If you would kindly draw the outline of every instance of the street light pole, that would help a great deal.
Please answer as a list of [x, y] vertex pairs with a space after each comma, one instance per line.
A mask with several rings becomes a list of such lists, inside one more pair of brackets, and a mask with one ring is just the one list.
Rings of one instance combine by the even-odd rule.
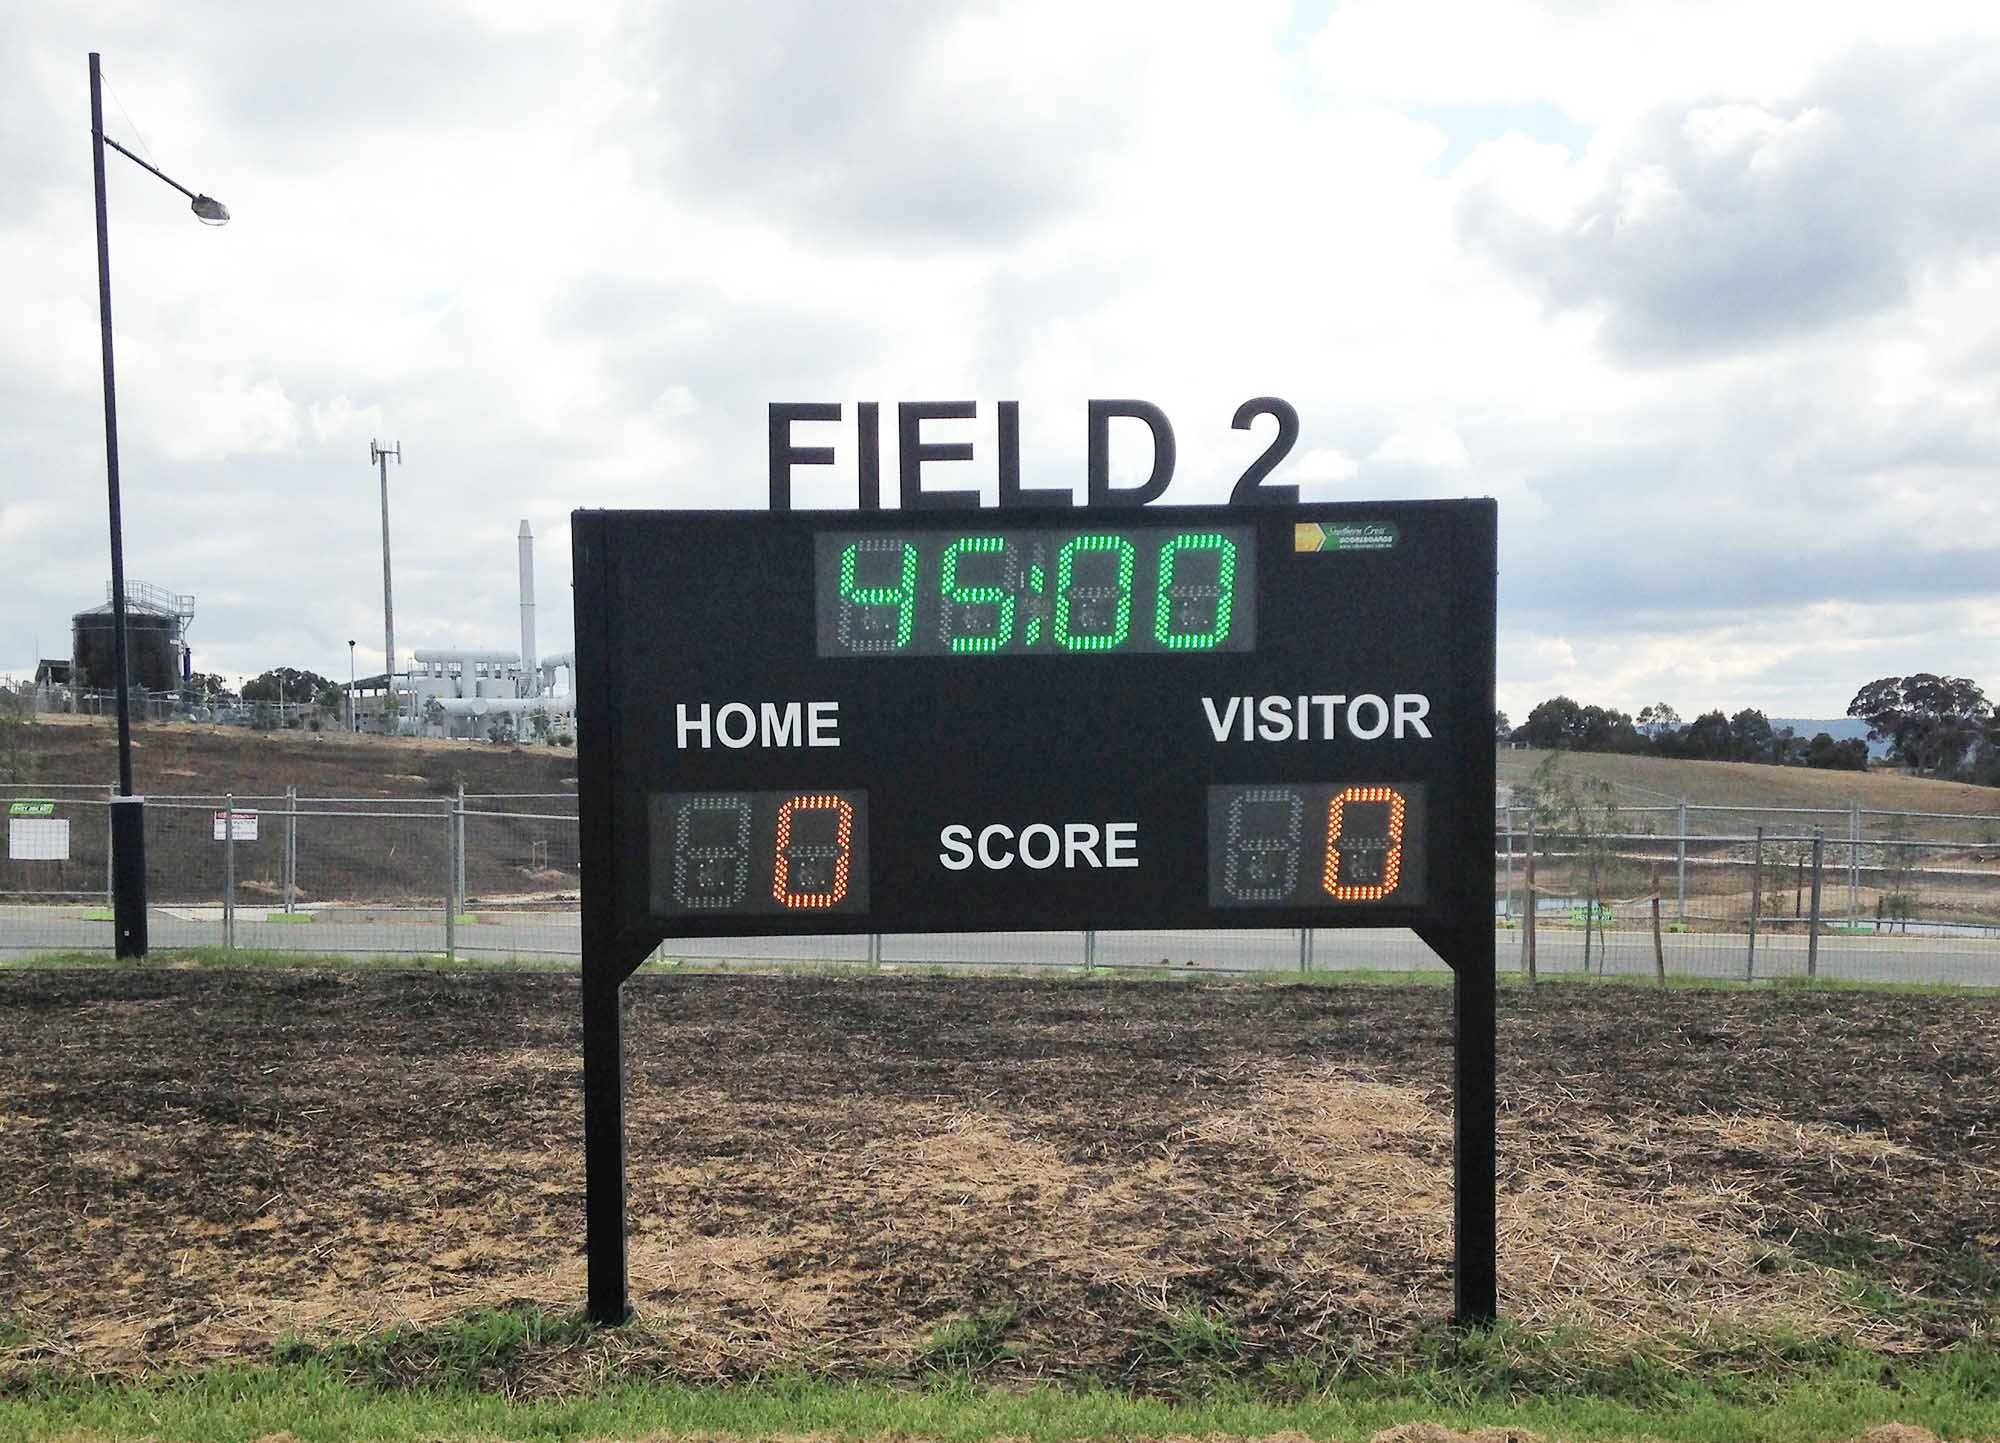
[[[123, 570], [121, 502], [115, 400], [115, 388], [100, 64], [98, 53], [88, 55], [93, 149], [93, 162], [108, 495], [119, 755], [119, 796], [131, 797], [133, 784], [130, 735], [126, 597]], [[138, 955], [144, 955], [143, 916], [139, 920], [141, 937]]]
[[143, 799], [133, 795], [126, 595], [122, 545], [122, 519], [116, 415], [104, 149], [107, 144], [189, 197], [194, 214], [206, 224], [224, 224], [229, 218], [226, 208], [211, 198], [191, 191], [103, 135], [102, 90], [99, 53], [88, 53], [104, 405], [120, 786], [112, 804], [111, 821], [115, 954], [120, 958], [143, 958], [148, 946], [146, 903]]
[[381, 448], [371, 438], [370, 461], [379, 465], [382, 523], [385, 632], [385, 680], [388, 692], [387, 709], [392, 734], [399, 731], [398, 714], [398, 698], [394, 682], [395, 660], [390, 555], [390, 531], [386, 472], [387, 460], [393, 455], [401, 465], [400, 442], [392, 449]]

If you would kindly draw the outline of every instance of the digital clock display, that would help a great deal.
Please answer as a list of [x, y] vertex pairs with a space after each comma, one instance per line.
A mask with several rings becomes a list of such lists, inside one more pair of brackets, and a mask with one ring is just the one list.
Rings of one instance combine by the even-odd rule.
[[861, 791], [783, 790], [654, 793], [650, 804], [652, 914], [661, 918], [714, 915], [866, 913], [869, 891], [867, 794]]
[[824, 533], [815, 536], [816, 646], [818, 657], [964, 656], [1248, 652], [1255, 650], [1256, 530], [1249, 526], [1171, 528], [1100, 526], [1070, 529], [982, 527], [936, 532], [879, 530]]
[[1325, 784], [1211, 785], [1208, 790], [1209, 904], [1218, 907], [1344, 907], [1357, 904], [1416, 906], [1425, 902], [1426, 787], [1418, 783]]

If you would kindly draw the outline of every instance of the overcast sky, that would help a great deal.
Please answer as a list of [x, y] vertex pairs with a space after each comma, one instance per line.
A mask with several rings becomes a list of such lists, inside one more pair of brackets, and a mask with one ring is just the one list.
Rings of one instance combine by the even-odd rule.
[[[1299, 408], [1300, 445], [1277, 475], [1318, 500], [1489, 495], [1501, 502], [1500, 703], [1519, 720], [1542, 697], [1835, 716], [1868, 679], [1929, 669], [2000, 685], [2000, 15], [1993, 4], [1386, 0], [884, 3], [547, 4], [545, 0], [352, 0], [340, 5], [25, 0], [0, 35], [0, 673], [68, 652], [69, 614], [104, 599], [108, 567], [85, 54], [104, 53], [108, 133], [235, 213], [226, 229], [200, 227], [179, 196], [115, 153], [107, 157], [128, 576], [196, 595], [195, 666], [234, 677], [289, 664], [345, 679], [351, 637], [364, 673], [382, 665], [380, 529], [370, 438], [403, 443], [390, 474], [398, 647], [516, 647], [515, 530], [535, 527], [543, 652], [570, 646], [568, 512], [576, 506], [763, 507], [767, 402], [928, 400], [977, 399], [980, 419], [926, 434], [976, 443], [963, 483], [993, 488], [994, 402], [1020, 401], [1024, 482], [1082, 487], [1087, 399], [1142, 396], [1167, 409], [1181, 445], [1170, 501], [1218, 500], [1269, 435], [1229, 429], [1241, 400], [1275, 393]], [[800, 472], [800, 504], [852, 505], [852, 443], [839, 432], [843, 465]]]

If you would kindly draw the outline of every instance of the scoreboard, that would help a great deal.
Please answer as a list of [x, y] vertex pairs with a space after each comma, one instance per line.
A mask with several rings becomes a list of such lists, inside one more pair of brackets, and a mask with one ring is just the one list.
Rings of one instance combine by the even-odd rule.
[[1416, 926], [1491, 906], [1487, 841], [1459, 866], [1462, 839], [1491, 826], [1494, 506], [1472, 501], [1322, 505], [1257, 511], [1214, 507], [850, 513], [577, 512], [575, 519], [582, 768], [609, 781], [600, 795], [614, 844], [609, 878], [586, 877], [586, 905], [604, 905], [620, 954], [644, 953], [664, 937], [806, 933], [1278, 926]]
[[1474, 1323], [1494, 1316], [1496, 1287], [1493, 856], [1496, 509], [1490, 500], [1225, 507], [1120, 506], [831, 512], [575, 512], [573, 522], [583, 918], [584, 1087], [589, 1314], [602, 1323], [626, 1317], [621, 983], [668, 937], [1098, 929], [1412, 927], [1454, 968], [1456, 1317]]

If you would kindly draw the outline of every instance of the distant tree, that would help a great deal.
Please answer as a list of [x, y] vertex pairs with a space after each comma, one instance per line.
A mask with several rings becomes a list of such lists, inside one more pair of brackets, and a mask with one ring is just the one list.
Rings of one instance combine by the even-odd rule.
[[1584, 726], [1583, 707], [1567, 696], [1556, 696], [1537, 705], [1517, 732], [1515, 739], [1533, 747], [1547, 749], [1574, 749], [1582, 739]]
[[1680, 755], [1691, 759], [1726, 760], [1731, 756], [1733, 742], [1729, 719], [1721, 710], [1717, 709], [1697, 716], [1679, 735]]
[[1975, 784], [1986, 786], [2000, 786], [2000, 738], [1987, 738], [1977, 747], [1970, 760], [1961, 771], [1961, 775]]
[[1507, 714], [1504, 710], [1495, 710], [1495, 739], [1503, 743], [1509, 740], [1513, 729]]
[[193, 673], [183, 685], [183, 692], [192, 700], [209, 703], [234, 701], [238, 699], [235, 692], [228, 688], [226, 681], [221, 675], [209, 673]]
[[1646, 749], [1646, 741], [1635, 727], [1630, 716], [1614, 708], [1605, 708], [1592, 705], [1583, 708], [1579, 720], [1581, 734], [1577, 744], [1578, 751], [1639, 753]]
[[302, 704], [316, 702], [322, 693], [334, 685], [329, 680], [313, 672], [283, 667], [267, 671], [245, 684], [242, 691], [243, 700], [253, 702], [279, 702]]
[[1676, 710], [1668, 703], [1660, 702], [1642, 708], [1636, 719], [1637, 728], [1648, 738], [1656, 741], [1662, 736], [1678, 731], [1683, 722]]
[[1805, 746], [1802, 761], [1809, 768], [1866, 771], [1868, 755], [1866, 743], [1857, 738], [1837, 742], [1828, 732], [1819, 732]]
[[1863, 687], [1849, 704], [1846, 714], [1869, 721], [1871, 739], [1890, 742], [1892, 757], [1919, 772], [1935, 774], [1955, 771], [1973, 749], [1995, 736], [1995, 716], [1981, 689], [1972, 680], [1921, 673], [1903, 677], [1883, 677]]
[[1770, 722], [1761, 710], [1745, 708], [1731, 717], [1728, 724], [1730, 754], [1732, 759], [1747, 762], [1764, 762], [1772, 760], [1774, 735]]

